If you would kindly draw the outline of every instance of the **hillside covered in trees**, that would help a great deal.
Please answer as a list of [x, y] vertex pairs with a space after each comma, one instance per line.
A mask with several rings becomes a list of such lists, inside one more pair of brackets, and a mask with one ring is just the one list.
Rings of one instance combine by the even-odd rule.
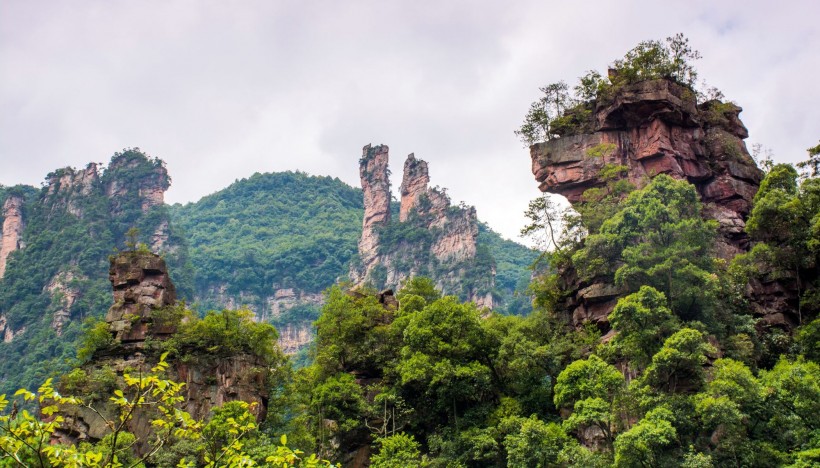
[[[171, 183], [162, 161], [147, 156], [137, 148], [115, 154], [106, 168], [93, 164], [84, 169], [63, 168], [48, 175], [42, 189], [25, 186], [2, 188], [0, 199], [3, 209], [3, 275], [0, 281], [0, 358], [6, 363], [0, 371], [0, 392], [10, 392], [20, 387], [34, 388], [46, 378], [67, 370], [76, 353], [85, 320], [102, 317], [109, 306], [107, 256], [130, 245], [142, 244], [167, 258], [179, 297], [200, 313], [225, 308], [249, 307], [260, 321], [276, 324], [287, 352], [305, 350], [313, 335], [311, 323], [320, 315], [322, 291], [346, 277], [361, 229], [363, 208], [361, 191], [333, 178], [289, 172], [253, 175], [193, 204], [168, 206], [162, 195]], [[482, 224], [480, 242], [498, 258], [500, 308], [508, 305], [513, 313], [527, 313], [526, 285], [535, 253], [519, 244], [503, 239]]]
[[[107, 318], [84, 337], [84, 365], [35, 393], [18, 392], [19, 406], [39, 397], [46, 418], [38, 418], [0, 397], [0, 460], [23, 465], [37, 459], [41, 465], [115, 466], [123, 460], [132, 466], [246, 466], [497, 467], [628, 467], [819, 466], [820, 454], [820, 146], [809, 148], [808, 160], [796, 166], [754, 160], [743, 141], [748, 135], [737, 105], [696, 87], [695, 52], [680, 34], [663, 41], [645, 41], [612, 64], [606, 77], [589, 71], [572, 90], [565, 82], [545, 86], [517, 132], [529, 147], [535, 177], [543, 193], [565, 195], [572, 209], [559, 210], [548, 195], [531, 202], [527, 232], [544, 238], [543, 266], [529, 286], [533, 311], [525, 316], [482, 311], [473, 302], [440, 293], [433, 278], [414, 277], [395, 292], [340, 283], [326, 291], [309, 364], [296, 370], [273, 344], [277, 330], [250, 320], [247, 313], [224, 310], [200, 318], [162, 292], [174, 290], [163, 278], [162, 288], [151, 278], [163, 271], [149, 253], [135, 245], [111, 265], [130, 265], [142, 272], [131, 283], [113, 280], [115, 301]], [[252, 231], [273, 232], [278, 227], [256, 220], [247, 228], [221, 213], [212, 217], [189, 206], [173, 208], [187, 228], [205, 233], [191, 243], [192, 259], [208, 248], [208, 233], [228, 247], [238, 243], [253, 250], [246, 258], [239, 248], [219, 260], [248, 275], [265, 273]], [[79, 407], [94, 409], [106, 401], [112, 422], [83, 444], [59, 435]], [[205, 201], [226, 212], [231, 205], [261, 217], [250, 204], [264, 195], [242, 189], [243, 181]], [[307, 287], [321, 275], [326, 261], [318, 256], [316, 276], [283, 269], [263, 278], [292, 288]], [[193, 366], [230, 361], [244, 355], [254, 364], [211, 373], [191, 370]], [[516, 256], [484, 230], [485, 242], [504, 253], [495, 262], [514, 264]], [[326, 252], [355, 252], [355, 237], [323, 246]], [[253, 185], [275, 180], [284, 186], [301, 174], [253, 176]], [[357, 208], [355, 197], [340, 189], [333, 206]], [[182, 396], [180, 381], [202, 389], [200, 397]], [[241, 400], [246, 383], [255, 384], [253, 403]], [[212, 402], [226, 400], [206, 414], [195, 401]], [[153, 295], [123, 292], [146, 285]], [[312, 179], [320, 187], [333, 181]]]

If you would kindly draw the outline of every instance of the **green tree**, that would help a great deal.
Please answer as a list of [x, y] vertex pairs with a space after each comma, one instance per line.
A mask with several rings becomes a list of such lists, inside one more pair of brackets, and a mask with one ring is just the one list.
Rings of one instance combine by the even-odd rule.
[[622, 374], [614, 367], [595, 355], [591, 355], [588, 359], [575, 361], [564, 369], [558, 376], [554, 391], [554, 400], [556, 407], [572, 407], [576, 402], [589, 398], [600, 398], [606, 401], [614, 401], [615, 397], [623, 388], [625, 380]]
[[701, 204], [694, 186], [685, 181], [679, 181], [660, 173], [644, 188], [631, 193], [623, 204], [622, 209], [602, 225], [599, 233], [588, 236], [583, 247], [571, 257], [582, 278], [613, 275], [615, 283], [635, 292], [643, 285], [649, 285], [664, 293], [672, 311], [683, 318], [690, 319], [702, 316], [710, 305], [711, 293], [715, 286], [715, 278], [712, 274], [714, 260], [711, 255], [718, 224], [714, 221], [705, 221], [701, 215]]
[[779, 440], [783, 449], [790, 451], [796, 449], [820, 449], [820, 442], [817, 438], [817, 432], [820, 428], [820, 366], [814, 362], [808, 362], [801, 356], [792, 362], [784, 357], [769, 371], [761, 371], [760, 380], [763, 389], [764, 403], [772, 412], [772, 416], [767, 423], [771, 436]]
[[679, 326], [675, 317], [667, 306], [667, 301], [665, 295], [650, 286], [641, 286], [639, 291], [619, 299], [608, 319], [612, 328], [618, 332], [609, 344], [630, 361], [630, 365], [638, 369], [642, 369], [651, 362], [652, 356], [660, 349], [664, 339], [676, 331]]
[[703, 366], [707, 363], [709, 355], [713, 355], [717, 350], [705, 341], [702, 332], [689, 328], [683, 328], [666, 339], [661, 349], [653, 356], [651, 364], [647, 368], [643, 378], [645, 382], [654, 388], [668, 393], [687, 392], [700, 389], [703, 383], [705, 375]]
[[482, 327], [479, 313], [473, 303], [460, 304], [454, 296], [447, 296], [426, 307], [412, 317], [404, 332], [404, 345], [401, 351], [401, 358], [396, 368], [406, 392], [414, 396], [416, 403], [420, 397], [427, 401], [427, 406], [439, 414], [449, 414], [454, 426], [458, 427], [458, 406], [470, 402], [482, 401], [493, 397], [498, 390], [499, 378], [494, 366], [495, 351], [491, 346]]
[[644, 418], [627, 431], [619, 435], [614, 443], [615, 454], [614, 467], [653, 467], [666, 466], [663, 462], [669, 458], [665, 455], [666, 449], [676, 443], [677, 432], [673, 424], [673, 413], [665, 407], [659, 407], [648, 412]]
[[370, 458], [372, 468], [420, 468], [428, 465], [421, 460], [420, 446], [411, 435], [403, 433], [399, 433], [394, 435], [381, 438], [377, 438], [375, 442], [379, 448], [377, 452]]
[[[503, 444], [507, 454], [507, 466], [511, 468], [539, 468], [557, 466], [562, 449], [572, 440], [557, 423], [546, 423], [533, 416], [529, 418], [518, 418], [516, 422], [517, 430], [511, 431], [504, 439]], [[509, 420], [506, 424], [510, 424]]]
[[618, 397], [624, 389], [625, 380], [622, 374], [613, 366], [605, 362], [595, 355], [591, 355], [588, 359], [576, 361], [571, 364], [559, 374], [554, 390], [554, 401], [557, 408], [572, 407], [574, 411], [564, 423], [564, 427], [568, 430], [581, 431], [590, 427], [596, 427], [600, 429], [605, 438], [607, 444], [611, 446], [613, 439], [613, 427], [616, 417], [616, 404]]
[[788, 280], [792, 279], [798, 291], [799, 301], [797, 305], [798, 322], [802, 324], [804, 311], [815, 312], [820, 308], [816, 303], [820, 293], [817, 282], [809, 280], [817, 266], [820, 253], [820, 178], [810, 178], [798, 183], [798, 173], [791, 165], [780, 164], [773, 166], [762, 182], [754, 200], [754, 205], [745, 229], [757, 243], [751, 252], [735, 260], [738, 265], [742, 262], [764, 264], [763, 273]]
[[325, 374], [332, 375], [340, 371], [356, 370], [374, 375], [379, 375], [384, 364], [396, 358], [398, 345], [389, 337], [393, 336], [390, 328], [393, 312], [385, 308], [374, 294], [367, 292], [355, 292], [347, 293], [336, 285], [328, 291], [320, 318], [315, 323], [317, 331], [317, 349], [316, 362]]
[[568, 86], [565, 82], [561, 81], [539, 88], [543, 94], [538, 100], [532, 103], [521, 127], [514, 132], [527, 146], [551, 139], [555, 135], [551, 128], [552, 121], [559, 117], [571, 106], [576, 103], [569, 92]]

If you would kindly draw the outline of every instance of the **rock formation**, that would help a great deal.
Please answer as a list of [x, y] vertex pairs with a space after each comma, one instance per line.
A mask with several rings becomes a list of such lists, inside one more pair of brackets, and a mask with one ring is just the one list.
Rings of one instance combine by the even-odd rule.
[[365, 275], [375, 267], [378, 261], [379, 230], [389, 224], [391, 219], [390, 204], [391, 199], [388, 163], [389, 159], [389, 149], [385, 144], [374, 147], [368, 144], [363, 149], [363, 153], [359, 162], [360, 166], [359, 170], [362, 183], [364, 206], [364, 212], [362, 234], [359, 241], [358, 248]]
[[416, 206], [420, 196], [427, 193], [430, 180], [426, 161], [416, 159], [412, 152], [407, 158], [404, 165], [403, 180], [400, 189], [401, 198], [400, 207], [400, 216], [399, 221], [404, 223], [408, 219], [411, 209]]
[[[439, 288], [447, 294], [456, 294], [481, 306], [493, 308], [494, 267], [491, 260], [485, 265], [480, 261], [477, 247], [478, 223], [474, 207], [453, 207], [444, 189], [429, 187], [428, 163], [410, 154], [404, 164], [398, 222], [391, 221], [390, 212], [390, 189], [388, 163], [388, 147], [383, 145], [374, 147], [366, 145], [360, 160], [360, 170], [365, 210], [362, 236], [359, 243], [360, 264], [352, 266], [350, 276], [356, 285], [369, 283], [378, 287], [401, 287], [402, 283], [414, 276], [420, 275], [432, 277]], [[468, 277], [475, 280], [471, 287], [463, 287]]]
[[[175, 304], [175, 288], [169, 277], [164, 260], [155, 254], [137, 251], [121, 253], [111, 258], [109, 277], [113, 288], [113, 304], [105, 319], [115, 340], [114, 346], [96, 354], [93, 361], [81, 369], [86, 375], [109, 373], [118, 380], [124, 372], [151, 368], [157, 361], [156, 352], [149, 346], [148, 340], [165, 340], [176, 332], [176, 325], [155, 322], [153, 316], [158, 310]], [[239, 354], [218, 358], [206, 355], [187, 360], [175, 360], [169, 357], [168, 379], [184, 383], [182, 408], [196, 419], [205, 419], [213, 409], [229, 401], [241, 400], [252, 404], [252, 412], [260, 423], [264, 419], [267, 409], [269, 367], [257, 356]], [[65, 408], [66, 420], [54, 437], [53, 442], [73, 443], [85, 440], [99, 440], [110, 431], [96, 412], [84, 406]], [[150, 425], [150, 409], [137, 413], [127, 426], [128, 430], [144, 441], [149, 439], [154, 430]], [[115, 410], [104, 396], [94, 407], [111, 419]], [[138, 445], [136, 452], [140, 453], [146, 448]]]
[[107, 170], [108, 173], [117, 173], [133, 175], [138, 172], [139, 177], [116, 177], [105, 180], [105, 193], [112, 201], [111, 215], [117, 215], [123, 208], [122, 201], [130, 195], [138, 195], [140, 202], [140, 207], [143, 212], [147, 212], [152, 207], [162, 205], [164, 201], [164, 193], [170, 185], [170, 179], [162, 162], [158, 160], [152, 160], [146, 161], [144, 157], [132, 157], [130, 151], [113, 159]]
[[22, 237], [24, 228], [23, 211], [23, 198], [15, 195], [11, 195], [4, 201], [2, 214], [3, 216], [2, 231], [0, 234], [0, 279], [2, 279], [5, 273], [8, 258], [11, 253], [23, 247], [23, 242]]
[[[635, 83], [620, 90], [611, 98], [596, 103], [592, 115], [591, 132], [565, 136], [530, 146], [532, 171], [542, 191], [565, 196], [571, 204], [579, 203], [585, 190], [606, 185], [600, 176], [601, 169], [610, 163], [628, 167], [627, 178], [638, 188], [645, 186], [653, 176], [662, 173], [688, 181], [696, 187], [704, 204], [704, 216], [719, 221], [719, 236], [716, 254], [727, 260], [749, 248], [749, 239], [744, 230], [753, 199], [763, 175], [748, 152], [743, 141], [749, 134], [737, 115], [743, 110], [734, 104], [711, 101], [698, 105], [692, 91], [669, 80], [654, 80]], [[576, 325], [589, 321], [600, 323], [605, 329], [608, 315], [623, 291], [609, 283], [580, 284], [572, 271], [564, 271], [564, 282], [576, 285], [566, 307]]]
[[598, 103], [594, 111], [594, 132], [558, 138], [531, 146], [532, 171], [542, 191], [565, 196], [572, 203], [578, 203], [585, 190], [604, 185], [598, 174], [605, 164], [618, 164], [628, 166], [628, 179], [640, 189], [654, 176], [662, 173], [691, 182], [697, 189], [705, 206], [705, 216], [718, 220], [723, 240], [718, 252], [727, 259], [748, 248], [748, 236], [743, 232], [753, 199], [763, 175], [749, 154], [743, 141], [749, 133], [738, 117], [742, 109], [730, 103], [710, 101], [697, 107], [694, 94], [689, 90], [669, 80], [655, 80], [636, 83], [622, 90], [610, 101]]
[[0, 334], [4, 343], [11, 343], [17, 335], [18, 336], [26, 331], [26, 327], [23, 327], [18, 330], [14, 330], [8, 321], [5, 315], [0, 315]]
[[[138, 252], [124, 252], [111, 259], [109, 278], [112, 284], [114, 301], [105, 318], [114, 337], [124, 345], [141, 346], [147, 337], [152, 323], [151, 311], [175, 304], [176, 292], [167, 270], [164, 260], [155, 254]], [[152, 335], [172, 333], [176, 330], [153, 330]]]
[[94, 163], [89, 163], [84, 170], [79, 170], [69, 167], [57, 170], [47, 176], [47, 187], [43, 198], [44, 205], [49, 205], [52, 212], [64, 210], [78, 218], [84, 218], [83, 201], [93, 193], [99, 181], [98, 166]]

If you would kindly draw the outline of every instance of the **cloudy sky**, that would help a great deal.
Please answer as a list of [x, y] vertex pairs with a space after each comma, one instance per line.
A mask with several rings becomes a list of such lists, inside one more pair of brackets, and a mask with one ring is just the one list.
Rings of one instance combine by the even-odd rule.
[[389, 144], [396, 192], [404, 158], [410, 151], [429, 162], [432, 184], [447, 187], [453, 199], [477, 206], [479, 217], [510, 239], [518, 234], [528, 200], [539, 194], [530, 171], [529, 153], [512, 134], [542, 85], [563, 79], [570, 82], [590, 68], [601, 70], [640, 41], [685, 33], [704, 57], [697, 64], [701, 76], [745, 109], [741, 115], [751, 134], [747, 144], [760, 143], [771, 149], [777, 161], [798, 162], [820, 138], [820, 27], [820, 3], [814, 1], [524, 1], [299, 1], [255, 0], [68, 1], [0, 0], [0, 185], [39, 184], [48, 172], [64, 166], [82, 167], [89, 161], [107, 162], [114, 151], [135, 146], [165, 160], [174, 182], [166, 197], [170, 203], [194, 201], [256, 172], [295, 170], [334, 176], [358, 187], [357, 162], [364, 144]]

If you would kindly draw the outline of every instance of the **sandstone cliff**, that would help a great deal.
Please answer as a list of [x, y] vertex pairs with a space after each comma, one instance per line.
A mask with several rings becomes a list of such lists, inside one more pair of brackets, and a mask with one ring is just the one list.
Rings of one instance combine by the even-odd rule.
[[[749, 239], [744, 230], [753, 199], [763, 175], [749, 154], [743, 141], [749, 133], [738, 117], [742, 109], [734, 104], [711, 101], [698, 105], [692, 91], [669, 80], [655, 80], [635, 83], [620, 90], [612, 97], [595, 103], [588, 133], [564, 136], [530, 146], [532, 169], [542, 191], [565, 196], [571, 204], [579, 204], [585, 191], [606, 184], [600, 174], [605, 165], [617, 164], [628, 167], [627, 178], [638, 188], [645, 186], [652, 177], [662, 173], [688, 181], [696, 187], [704, 204], [704, 215], [719, 222], [719, 236], [716, 254], [728, 260], [749, 248]], [[572, 271], [564, 271], [564, 280], [574, 292], [565, 306], [575, 325], [591, 320], [606, 327], [607, 317], [622, 292], [612, 284], [597, 282], [590, 284], [579, 283]]]
[[378, 288], [391, 287], [400, 288], [403, 282], [414, 276], [430, 276], [445, 294], [456, 294], [466, 300], [472, 300], [480, 306], [492, 308], [495, 266], [489, 252], [478, 249], [478, 223], [474, 207], [453, 206], [444, 189], [429, 187], [428, 163], [410, 154], [404, 164], [398, 222], [391, 221], [390, 202], [391, 197], [388, 166], [389, 154], [387, 146], [373, 147], [366, 145], [360, 160], [360, 170], [365, 210], [362, 233], [359, 244], [359, 263], [352, 265], [350, 275], [356, 285], [370, 284]]
[[362, 232], [358, 245], [359, 254], [365, 276], [367, 276], [379, 262], [379, 238], [380, 230], [389, 224], [391, 219], [390, 204], [391, 199], [388, 161], [389, 163], [388, 147], [384, 145], [373, 147], [368, 145], [363, 148], [363, 155], [359, 162], [360, 166], [359, 170], [362, 183], [364, 206], [364, 214]]

